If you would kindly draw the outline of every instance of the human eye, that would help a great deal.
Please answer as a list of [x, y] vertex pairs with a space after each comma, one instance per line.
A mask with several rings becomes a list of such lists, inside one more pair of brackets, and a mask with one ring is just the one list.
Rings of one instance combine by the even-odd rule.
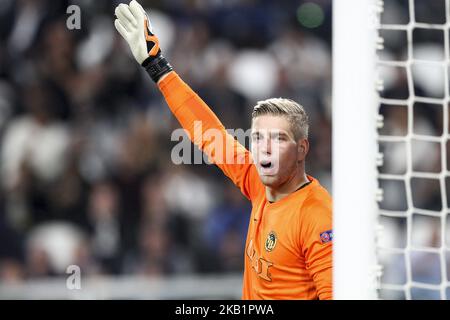
[[282, 142], [287, 140], [285, 135], [283, 134], [278, 133], [274, 135], [274, 140], [278, 142]]
[[253, 133], [252, 136], [252, 140], [255, 141], [260, 141], [262, 138], [261, 134], [257, 132], [255, 133]]

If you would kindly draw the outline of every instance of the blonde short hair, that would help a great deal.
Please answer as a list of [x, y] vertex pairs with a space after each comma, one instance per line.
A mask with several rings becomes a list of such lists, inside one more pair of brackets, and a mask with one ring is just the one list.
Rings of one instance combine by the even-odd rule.
[[264, 115], [269, 115], [282, 116], [287, 118], [291, 125], [291, 129], [294, 135], [294, 138], [298, 141], [299, 139], [308, 138], [309, 125], [309, 121], [308, 116], [302, 106], [294, 101], [290, 99], [280, 98], [272, 98], [262, 101], [258, 101], [252, 112], [252, 119]]

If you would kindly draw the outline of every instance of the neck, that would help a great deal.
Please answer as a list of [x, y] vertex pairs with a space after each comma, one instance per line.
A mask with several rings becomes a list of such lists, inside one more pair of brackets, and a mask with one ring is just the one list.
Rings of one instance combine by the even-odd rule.
[[299, 188], [305, 184], [309, 181], [304, 170], [302, 170], [292, 177], [287, 181], [281, 185], [275, 188], [270, 187], [266, 185], [266, 196], [267, 200], [271, 202], [275, 202], [280, 200], [299, 189]]

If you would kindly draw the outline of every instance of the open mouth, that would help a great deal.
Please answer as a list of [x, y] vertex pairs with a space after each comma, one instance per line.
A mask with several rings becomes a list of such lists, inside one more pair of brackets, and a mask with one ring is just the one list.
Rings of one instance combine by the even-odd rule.
[[265, 161], [260, 163], [261, 167], [262, 167], [266, 169], [272, 168], [273, 166], [273, 165], [271, 161]]

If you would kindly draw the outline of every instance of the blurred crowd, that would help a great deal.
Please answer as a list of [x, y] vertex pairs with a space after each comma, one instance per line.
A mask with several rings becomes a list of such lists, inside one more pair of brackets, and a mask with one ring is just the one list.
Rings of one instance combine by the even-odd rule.
[[[251, 205], [216, 167], [211, 165], [174, 165], [171, 160], [171, 150], [178, 141], [171, 141], [171, 134], [179, 125], [168, 109], [160, 93], [147, 75], [133, 59], [129, 49], [114, 28], [114, 8], [120, 1], [97, 1], [3, 0], [0, 6], [0, 284], [65, 274], [68, 264], [80, 265], [83, 275], [165, 275], [216, 272], [241, 272], [243, 267], [243, 250]], [[331, 57], [331, 1], [312, 1], [322, 9], [323, 22], [315, 28], [307, 28], [299, 21], [298, 8], [306, 1], [230, 0], [184, 0], [142, 1], [142, 5], [147, 9], [164, 54], [184, 80], [208, 103], [228, 129], [249, 128], [251, 111], [257, 100], [280, 96], [293, 99], [304, 105], [311, 118], [311, 148], [306, 170], [331, 191]], [[70, 15], [65, 9], [74, 4], [81, 8], [81, 29], [69, 30], [66, 23]]]

